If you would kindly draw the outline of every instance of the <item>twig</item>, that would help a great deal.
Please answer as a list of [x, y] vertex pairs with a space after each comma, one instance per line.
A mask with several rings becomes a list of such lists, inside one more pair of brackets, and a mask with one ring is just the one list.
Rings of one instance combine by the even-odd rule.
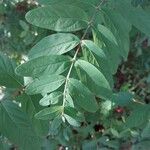
[[[67, 89], [70, 76], [72, 69], [76, 60], [78, 54], [81, 48], [82, 41], [85, 37], [88, 31], [92, 25], [93, 21], [95, 17], [95, 16], [100, 9], [100, 8], [102, 5], [106, 0], [101, 0], [99, 4], [98, 5], [97, 7], [96, 5], [96, 10], [91, 18], [85, 31], [82, 37], [78, 46], [75, 54], [72, 60], [72, 62], [66, 78], [64, 89], [63, 96], [63, 105], [62, 105], [64, 109], [66, 101]], [[62, 115], [64, 115], [64, 111], [63, 110]]]

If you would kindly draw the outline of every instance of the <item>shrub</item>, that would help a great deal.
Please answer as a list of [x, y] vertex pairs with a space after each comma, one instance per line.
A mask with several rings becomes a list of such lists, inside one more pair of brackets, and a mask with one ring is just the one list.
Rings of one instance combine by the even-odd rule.
[[[114, 87], [114, 77], [120, 64], [127, 59], [130, 47], [130, 32], [133, 26], [148, 36], [150, 36], [150, 17], [149, 12], [144, 10], [142, 7], [133, 5], [130, 0], [123, 1], [89, 0], [39, 0], [39, 6], [26, 13], [26, 20], [31, 24], [40, 28], [51, 30], [51, 33], [36, 43], [31, 49], [28, 54], [28, 60], [18, 66], [19, 61], [15, 61], [0, 52], [0, 85], [6, 88], [11, 94], [3, 98], [0, 102], [0, 112], [1, 118], [0, 125], [1, 141], [2, 149], [4, 149], [6, 137], [20, 149], [25, 150], [58, 149], [81, 149], [85, 150], [96, 149], [103, 149], [107, 150], [116, 149], [138, 149], [143, 150], [148, 148], [149, 142], [150, 122], [149, 124], [150, 114], [150, 106], [136, 100], [134, 94], [128, 91], [117, 91]], [[30, 33], [30, 27], [22, 20], [21, 24], [25, 31], [22, 35]], [[17, 12], [21, 8], [17, 5]], [[32, 42], [28, 44], [31, 48]]]

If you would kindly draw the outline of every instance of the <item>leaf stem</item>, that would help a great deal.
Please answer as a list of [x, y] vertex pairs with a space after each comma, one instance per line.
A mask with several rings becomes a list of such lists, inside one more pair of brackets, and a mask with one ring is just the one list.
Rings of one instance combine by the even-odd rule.
[[[75, 54], [72, 60], [72, 62], [67, 75], [64, 88], [63, 97], [63, 104], [62, 105], [64, 109], [65, 107], [66, 99], [68, 84], [69, 80], [72, 70], [73, 67], [76, 60], [78, 54], [81, 48], [82, 42], [82, 41], [85, 37], [88, 31], [92, 25], [94, 19], [97, 13], [100, 9], [101, 5], [107, 0], [101, 0], [99, 4], [95, 7], [96, 9], [88, 24], [88, 25], [82, 37], [78, 46]], [[64, 115], [64, 111], [63, 109], [62, 115]]]

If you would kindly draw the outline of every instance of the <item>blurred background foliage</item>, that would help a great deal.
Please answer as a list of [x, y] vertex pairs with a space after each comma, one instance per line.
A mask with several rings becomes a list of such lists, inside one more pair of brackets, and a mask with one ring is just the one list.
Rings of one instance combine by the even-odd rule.
[[24, 53], [26, 54], [33, 45], [42, 38], [44, 37], [48, 34], [50, 34], [49, 31], [41, 29], [31, 25], [26, 22], [25, 17], [26, 12], [35, 7], [37, 7], [37, 4], [39, 4], [35, 1], [31, 1], [13, 0], [2, 0], [0, 3], [0, 47], [1, 51], [5, 51], [5, 52], [10, 54], [11, 55], [19, 55]]

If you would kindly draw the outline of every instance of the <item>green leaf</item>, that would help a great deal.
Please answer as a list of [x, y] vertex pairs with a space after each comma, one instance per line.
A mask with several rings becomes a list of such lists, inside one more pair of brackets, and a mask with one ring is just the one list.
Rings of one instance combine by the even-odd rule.
[[88, 40], [83, 40], [82, 43], [84, 45], [92, 52], [98, 56], [102, 59], [103, 57], [103, 59], [107, 59], [107, 58], [103, 50], [99, 47], [92, 41]]
[[73, 0], [60, 0], [62, 1], [58, 0], [53, 1], [55, 0], [38, 0], [38, 1], [40, 4], [49, 5], [60, 3], [62, 2], [63, 3], [67, 3], [68, 1], [69, 4], [75, 1]]
[[29, 31], [29, 25], [25, 22], [22, 20], [20, 20], [19, 23], [23, 30], [25, 31]]
[[65, 106], [73, 107], [74, 109], [74, 103], [72, 97], [68, 94], [70, 93], [66, 93], [66, 101]]
[[131, 103], [132, 102], [133, 102], [132, 98], [133, 100], [133, 95], [131, 93], [127, 92], [120, 92], [118, 93], [113, 95], [112, 99], [110, 100], [113, 102], [117, 105], [121, 106], [125, 106]]
[[[100, 1], [98, 0], [81, 0], [83, 1], [79, 0], [55, 0], [56, 1], [50, 0], [40, 0], [41, 4], [48, 5], [63, 5], [67, 7], [69, 6], [67, 5], [71, 5], [79, 8], [85, 11], [88, 17], [88, 21], [92, 19], [91, 18], [95, 12], [95, 8], [100, 4]], [[95, 16], [95, 20], [94, 20], [95, 22], [93, 23], [102, 23], [103, 21], [103, 15], [100, 11], [100, 13], [97, 13]]]
[[112, 102], [109, 100], [104, 100], [106, 101], [102, 101], [100, 104], [101, 108], [100, 106], [101, 110], [100, 108], [101, 115], [102, 113], [104, 117], [105, 115], [105, 117], [109, 115], [112, 108]]
[[117, 46], [108, 41], [105, 41], [105, 43], [106, 47], [102, 49], [105, 49], [107, 57], [107, 58], [109, 65], [110, 68], [109, 68], [111, 72], [111, 74], [113, 74], [114, 75], [117, 71], [119, 64], [121, 64], [121, 62], [122, 58], [121, 58], [119, 50]]
[[116, 45], [118, 45], [118, 44], [115, 37], [111, 31], [106, 27], [100, 24], [99, 23], [98, 28], [99, 32], [106, 38], [111, 42]]
[[71, 60], [66, 56], [52, 55], [48, 56], [44, 56], [36, 58], [25, 63], [21, 65], [16, 68], [16, 73], [23, 76], [27, 76], [36, 77], [40, 76], [44, 74], [60, 74], [69, 68], [71, 64]]
[[79, 112], [78, 114], [78, 112], [75, 108], [71, 107], [67, 106], [69, 107], [65, 107], [64, 112], [65, 113], [64, 116], [70, 125], [77, 127], [81, 126], [80, 125], [80, 122], [84, 120], [83, 114], [82, 116]]
[[[104, 9], [105, 15], [106, 15], [105, 19], [106, 25], [110, 28], [116, 39], [118, 44], [119, 51], [121, 56], [126, 60], [129, 52], [130, 44], [129, 34], [131, 30], [132, 26], [131, 25], [128, 21], [124, 19], [118, 11], [113, 11], [109, 9]], [[109, 50], [112, 51], [112, 49]]]
[[111, 89], [109, 84], [104, 75], [94, 66], [88, 62], [87, 62], [83, 60], [77, 60], [75, 64], [76, 67], [78, 67], [84, 71], [87, 75], [87, 82], [90, 82], [90, 85], [87, 87], [98, 96], [108, 99], [105, 97], [107, 97], [106, 93], [108, 94], [109, 92], [111, 96]]
[[31, 123], [29, 119], [25, 113], [23, 112], [22, 112], [21, 108], [12, 102], [10, 101], [4, 100], [0, 102], [0, 117], [1, 115], [0, 124], [0, 132], [4, 135], [10, 140], [16, 144], [21, 148], [25, 150], [26, 149], [31, 150], [35, 149], [40, 150], [40, 141], [36, 134], [35, 133]]
[[84, 150], [88, 150], [97, 149], [97, 140], [85, 140], [82, 144], [82, 149]]
[[25, 93], [19, 96], [15, 99], [16, 101], [21, 103], [21, 107], [24, 112], [27, 113], [27, 114], [31, 120], [36, 132], [39, 136], [45, 136], [47, 134], [48, 130], [49, 122], [47, 121], [42, 121], [35, 118], [34, 115], [37, 113], [42, 109], [44, 108], [42, 106], [41, 108], [39, 104], [39, 100], [40, 100], [42, 96], [40, 95], [33, 95], [35, 96], [28, 95]]
[[150, 146], [150, 141], [148, 140], [149, 141], [144, 141], [138, 142], [138, 143], [133, 145], [131, 150], [148, 150]]
[[41, 102], [39, 102], [41, 106], [47, 106], [52, 104], [52, 105], [56, 104], [61, 100], [63, 99], [63, 93], [58, 91], [59, 92], [54, 92], [49, 94], [49, 95], [44, 96], [40, 101]]
[[[58, 0], [53, 1], [55, 0], [39, 0], [37, 1], [41, 4], [47, 5], [56, 4], [73, 4], [77, 2], [81, 2], [80, 0], [60, 0], [62, 1]], [[86, 3], [93, 4], [94, 5], [95, 3], [95, 5], [99, 3], [99, 0], [91, 0], [93, 1], [89, 0], [82, 0], [82, 2]]]
[[60, 116], [56, 117], [51, 123], [51, 130], [55, 131], [56, 130], [61, 126], [62, 122], [62, 117]]
[[[117, 70], [118, 66], [119, 65], [121, 61], [120, 50], [119, 50], [117, 45], [114, 44], [108, 40], [103, 36], [101, 36], [100, 31], [99, 33], [98, 29], [94, 28], [93, 32], [95, 37], [97, 38], [95, 39], [99, 42], [97, 42], [100, 46], [104, 46], [102, 47], [104, 51], [107, 58], [108, 66], [111, 73], [111, 74], [115, 74]], [[100, 43], [102, 44], [99, 44]]]
[[[147, 35], [150, 36], [150, 25], [149, 27], [150, 21], [150, 13], [149, 13], [145, 11], [140, 7], [134, 7], [131, 5], [131, 1], [129, 0], [125, 1], [119, 0], [116, 3], [116, 8], [127, 21], [128, 21], [141, 31]], [[124, 13], [125, 12], [127, 13]]]
[[56, 31], [66, 32], [77, 31], [86, 28], [88, 20], [87, 15], [82, 9], [74, 6], [68, 5], [61, 5], [55, 4], [57, 5], [51, 5], [38, 8], [32, 10], [27, 13], [26, 16], [27, 21], [32, 24], [39, 27]]
[[67, 120], [69, 124], [73, 126], [78, 127], [80, 126], [80, 123], [78, 122], [73, 118], [68, 115], [64, 114], [65, 119]]
[[10, 59], [5, 55], [0, 52], [0, 84], [1, 86], [5, 86], [9, 88], [16, 88], [22, 86], [23, 80], [24, 79], [16, 75], [14, 71], [16, 67], [16, 65], [14, 61]]
[[[82, 43], [83, 52], [84, 60], [85, 60], [94, 65], [101, 71], [106, 78], [112, 88], [113, 86], [113, 79], [108, 62], [108, 59], [104, 51], [105, 50], [103, 50], [93, 42], [89, 40], [84, 40], [82, 41], [83, 45]], [[88, 49], [83, 48], [85, 47]]]
[[63, 107], [61, 106], [55, 106], [47, 108], [46, 108], [40, 111], [40, 112], [35, 115], [35, 116], [37, 119], [46, 120], [51, 120], [55, 118], [60, 115], [61, 115], [62, 111], [63, 111]]
[[93, 94], [92, 94], [86, 86], [79, 81], [75, 79], [71, 78], [70, 80], [69, 78], [68, 88], [70, 96], [72, 97], [75, 103], [84, 109], [89, 112], [96, 112], [98, 109], [98, 105]]
[[148, 121], [150, 117], [150, 107], [145, 105], [136, 106], [135, 104], [136, 108], [134, 108], [134, 109], [130, 115], [127, 119], [125, 125], [130, 128], [137, 127], [141, 126], [142, 125], [147, 122], [148, 122]]
[[65, 81], [65, 77], [60, 75], [46, 75], [42, 76], [38, 78], [37, 78], [30, 84], [26, 87], [26, 90], [27, 94], [31, 95], [36, 94], [40, 94], [38, 93], [44, 94], [52, 92], [59, 88]]
[[150, 138], [150, 121], [149, 121], [145, 128], [144, 127], [143, 131], [141, 135], [143, 139], [146, 138]]
[[[95, 12], [95, 8], [99, 5], [100, 1], [98, 0], [91, 0], [93, 1], [89, 0], [60, 0], [62, 1], [58, 0], [54, 0], [56, 1], [50, 0], [39, 0], [39, 2], [43, 5], [52, 5], [50, 6], [56, 5], [54, 6], [59, 5], [65, 5], [63, 6], [68, 7], [68, 5], [72, 5], [73, 6], [81, 9], [85, 11], [88, 17], [88, 21], [92, 19], [91, 18]], [[102, 23], [103, 22], [103, 18], [102, 13], [98, 13], [95, 15], [95, 19], [94, 21], [98, 23]]]
[[111, 89], [110, 88], [109, 84], [103, 74], [93, 65], [88, 62], [87, 62], [83, 60], [77, 60], [75, 64], [76, 65], [83, 69], [85, 72], [86, 70], [86, 72], [91, 78], [95, 83], [95, 84], [99, 84], [98, 85], [107, 89]]
[[0, 149], [3, 150], [10, 150], [11, 147], [9, 143], [4, 140], [6, 139], [2, 139], [0, 136]]
[[80, 42], [79, 38], [76, 36], [72, 34], [68, 33], [56, 33], [58, 34], [53, 34], [44, 38], [33, 47], [29, 53], [29, 55], [28, 55], [30, 59], [36, 58], [41, 56], [54, 55], [60, 55], [65, 53], [71, 50], [77, 46]]

